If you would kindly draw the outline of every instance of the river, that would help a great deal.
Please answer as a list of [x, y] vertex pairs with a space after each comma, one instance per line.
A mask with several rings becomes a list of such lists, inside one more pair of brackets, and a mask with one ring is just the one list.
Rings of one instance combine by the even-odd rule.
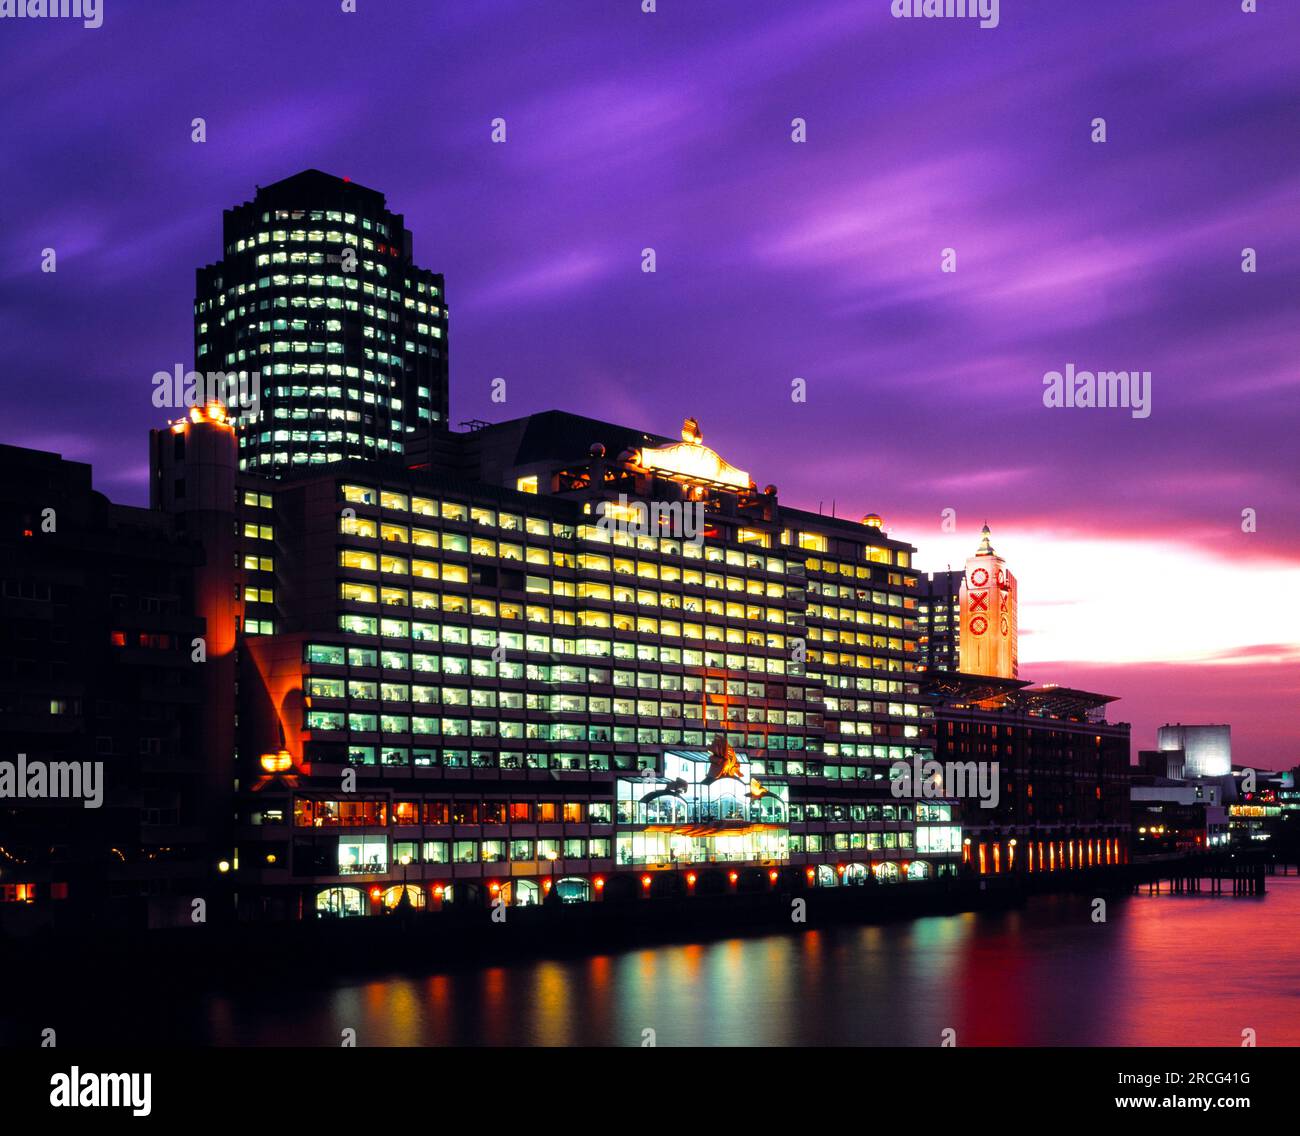
[[1090, 902], [1080, 897], [1040, 896], [1018, 911], [923, 918], [904, 922], [650, 948], [423, 975], [399, 974], [327, 988], [170, 996], [167, 1007], [146, 1011], [141, 1026], [180, 1044], [253, 1045], [338, 1045], [344, 1029], [356, 1030], [357, 1044], [399, 1046], [546, 1045], [684, 1045], [793, 1046], [820, 1045], [935, 1046], [950, 1028], [961, 1046], [1241, 1045], [1243, 1029], [1255, 1029], [1258, 1045], [1300, 1045], [1300, 879], [1275, 877], [1265, 898], [1139, 895], [1111, 901], [1105, 922], [1094, 922]]

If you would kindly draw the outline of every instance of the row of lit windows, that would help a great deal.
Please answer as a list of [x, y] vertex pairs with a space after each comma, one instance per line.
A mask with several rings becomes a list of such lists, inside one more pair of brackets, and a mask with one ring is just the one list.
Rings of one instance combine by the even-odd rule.
[[714, 542], [685, 541], [629, 532], [621, 529], [611, 531], [583, 524], [577, 531], [578, 539], [594, 543], [607, 544], [667, 555], [679, 555], [686, 559], [697, 559], [776, 574], [803, 575], [797, 562], [790, 563], [780, 558], [761, 555], [734, 548], [725, 548]]
[[527, 532], [537, 535], [551, 534], [566, 539], [574, 537], [574, 527], [530, 516], [522, 521], [518, 514], [497, 511], [486, 507], [471, 507], [458, 502], [440, 501], [420, 496], [410, 496], [404, 493], [344, 483], [340, 488], [343, 500], [352, 504], [379, 505], [386, 509], [458, 521], [471, 521], [476, 524], [500, 527], [518, 531], [522, 523]]
[[[753, 622], [802, 624], [797, 614], [777, 608], [766, 608], [708, 597], [697, 600], [677, 594], [615, 586], [612, 590], [606, 585], [578, 584], [531, 575], [526, 577], [524, 591], [530, 593], [585, 598], [610, 599], [615, 603], [697, 612]], [[432, 610], [440, 608], [450, 612], [470, 613], [481, 617], [519, 620], [525, 618], [525, 606], [517, 602], [456, 594], [427, 592], [391, 585], [377, 586], [358, 581], [341, 580], [339, 596], [345, 601]], [[444, 581], [465, 583], [469, 572], [463, 566], [443, 563], [440, 576]], [[576, 624], [572, 612], [553, 612], [553, 622]], [[540, 606], [535, 614], [538, 621], [547, 622], [549, 609]], [[429, 569], [416, 562], [418, 575], [431, 578]], [[631, 631], [631, 623], [615, 624]]]
[[[340, 599], [361, 603], [381, 602], [386, 606], [469, 614], [479, 617], [598, 629], [610, 629], [671, 638], [690, 638], [779, 649], [786, 647], [786, 635], [672, 620], [643, 615], [634, 616], [602, 611], [553, 609], [542, 605], [498, 601], [391, 587], [380, 588], [347, 580], [340, 584]], [[728, 605], [736, 610], [726, 612], [732, 618], [763, 622], [763, 608]], [[859, 644], [901, 650], [898, 640], [858, 635]], [[373, 617], [348, 617], [348, 629], [374, 634]], [[390, 636], [406, 636], [396, 620], [380, 620], [381, 633]], [[785, 614], [778, 609], [768, 609], [767, 622], [781, 622]], [[426, 625], [417, 623], [415, 638], [431, 638]], [[458, 566], [444, 565], [444, 579], [452, 579]], [[841, 642], [853, 643], [853, 636], [840, 635]], [[449, 642], [464, 642], [463, 638], [452, 637]], [[371, 622], [356, 622], [368, 618]]]
[[368, 391], [361, 391], [351, 387], [321, 385], [309, 387], [305, 386], [277, 387], [271, 392], [275, 398], [302, 398], [339, 400], [344, 399], [361, 402], [367, 405], [376, 405], [382, 408], [386, 405], [394, 410], [401, 410], [404, 404], [400, 398], [389, 398], [384, 395]]
[[[417, 825], [481, 825], [578, 823], [611, 824], [615, 815], [615, 803], [608, 801], [569, 801], [526, 799], [441, 798], [413, 799], [364, 798], [351, 800], [299, 798], [294, 799], [294, 827], [377, 827]], [[838, 823], [909, 823], [913, 821], [912, 805], [800, 801], [788, 805], [788, 818], [793, 823], [817, 822]], [[915, 821], [952, 823], [952, 804], [917, 804]], [[637, 823], [636, 799], [619, 799], [617, 816], [620, 823]]]
[[838, 851], [861, 849], [876, 851], [892, 849], [909, 849], [913, 847], [912, 833], [906, 830], [897, 832], [864, 832], [838, 833], [827, 835], [812, 833], [806, 834], [790, 833], [788, 850], [791, 854], [814, 853], [833, 850]]
[[[466, 706], [560, 713], [592, 714], [650, 718], [693, 718], [716, 722], [753, 723], [821, 727], [821, 714], [793, 710], [746, 707], [703, 706], [692, 702], [664, 701], [570, 694], [536, 693], [478, 688], [435, 686], [311, 676], [306, 683], [307, 694], [313, 698]], [[901, 715], [905, 712], [900, 704], [890, 712]]]
[[917, 601], [915, 597], [893, 592], [873, 591], [851, 585], [841, 585], [815, 580], [808, 580], [806, 587], [809, 595], [819, 595], [829, 599], [836, 599], [860, 603], [873, 603], [879, 606], [903, 606], [910, 610], [917, 610]]
[[[350, 741], [337, 757], [338, 763], [364, 767], [533, 770], [581, 771], [603, 773], [653, 767], [655, 759], [627, 754], [560, 752], [542, 753], [484, 749], [436, 748], [428, 745], [406, 746], [394, 744], [374, 745]], [[830, 751], [852, 749], [827, 744], [820, 751], [812, 738], [796, 758], [751, 758], [751, 771], [754, 776], [822, 778], [829, 781], [860, 782], [884, 780], [886, 766], [831, 764], [819, 758], [847, 756]], [[859, 747], [858, 762], [909, 760], [914, 753], [928, 760], [932, 751], [922, 748], [877, 745]], [[700, 731], [687, 731], [686, 744], [702, 745], [704, 736]], [[316, 754], [311, 760], [326, 764], [332, 759]], [[730, 735], [741, 745], [745, 735]]]
[[[795, 685], [769, 687], [761, 682], [656, 672], [601, 668], [567, 664], [510, 664], [503, 661], [501, 677], [526, 677], [531, 681], [618, 686], [723, 694], [737, 698], [780, 698], [784, 701], [821, 702], [821, 693], [815, 688]], [[438, 672], [440, 660], [472, 664], [475, 677], [495, 677], [499, 665], [492, 659], [458, 660], [457, 656], [412, 655], [405, 652], [343, 645], [342, 644], [307, 644], [304, 654], [305, 661], [314, 664]], [[539, 643], [545, 638], [517, 633], [480, 629], [484, 637], [473, 645], [486, 646], [501, 645], [514, 650], [547, 650]], [[880, 693], [897, 688], [899, 684], [876, 680], [876, 688]], [[861, 690], [872, 690], [871, 680], [859, 680]]]
[[[610, 859], [610, 838], [567, 838], [539, 839], [518, 838], [507, 841], [503, 839], [440, 841], [393, 841], [392, 861], [396, 863], [465, 864], [556, 859]], [[370, 842], [376, 839], [381, 846], [386, 838], [368, 838], [362, 855], [340, 848], [340, 869], [350, 862], [356, 865], [352, 870], [363, 873], [387, 872], [387, 861], [382, 847], [373, 846]]]
[[[528, 681], [617, 686], [723, 694], [738, 698], [780, 698], [787, 702], [822, 702], [822, 694], [816, 687], [786, 686], [784, 697], [759, 682], [692, 675], [591, 667], [569, 664], [522, 663], [481, 658], [469, 659], [453, 655], [434, 655], [333, 644], [308, 644], [304, 655], [307, 663], [472, 676], [478, 678], [528, 679]], [[854, 689], [866, 693], [917, 693], [917, 685], [896, 680], [835, 675], [826, 677], [829, 689]], [[499, 644], [510, 649], [549, 653], [549, 637], [486, 629], [474, 629], [482, 635], [473, 645], [488, 647]]]
[[[304, 727], [312, 732], [436, 736], [650, 745], [704, 745], [704, 736], [701, 731], [640, 727], [594, 725], [583, 723], [435, 717], [422, 715], [378, 714], [350, 711], [308, 709], [304, 713]], [[736, 734], [740, 744], [771, 750], [804, 750], [808, 740], [804, 736], [764, 734]]]
[[[916, 620], [877, 612], [855, 611], [844, 609], [825, 609], [815, 605], [809, 605], [806, 611], [807, 618], [827, 622], [841, 622], [865, 626], [874, 626], [905, 630], [916, 630]], [[829, 634], [834, 629], [827, 629]]]
[[[655, 643], [638, 643], [585, 637], [576, 639], [529, 635], [547, 647], [529, 645], [528, 650], [550, 651], [601, 658], [633, 659], [689, 666], [714, 666], [737, 670], [751, 670], [773, 674], [801, 674], [803, 661], [792, 660], [788, 670], [785, 658], [751, 657], [737, 653], [703, 652]], [[444, 625], [355, 614], [340, 614], [339, 630], [353, 634], [433, 642], [466, 643], [471, 629], [455, 625]], [[897, 659], [808, 649], [805, 661], [834, 667], [902, 672], [916, 669], [916, 664]], [[736, 636], [743, 636], [746, 646], [762, 646], [742, 632], [727, 628], [726, 642], [741, 642]], [[683, 624], [688, 637], [702, 638], [708, 641], [724, 641], [718, 635], [694, 635], [700, 625]], [[914, 652], [916, 644], [905, 640], [903, 649]], [[475, 633], [491, 634], [490, 629], [474, 629]]]
[[[611, 532], [589, 525], [582, 525], [576, 532], [579, 539], [600, 543], [610, 543], [651, 551], [783, 574], [796, 567], [779, 558], [764, 556], [735, 549], [725, 549], [715, 544], [702, 544], [632, 534], [622, 531]], [[420, 497], [410, 498], [404, 493], [345, 483], [340, 487], [343, 499], [349, 503], [381, 506], [386, 509], [432, 516], [519, 531], [520, 515], [479, 506], [467, 506], [452, 502], [439, 502]], [[614, 571], [651, 576], [661, 566], [624, 560], [614, 560]], [[557, 537], [572, 539], [575, 534], [571, 526], [553, 523], [551, 529]], [[587, 562], [596, 570], [611, 570], [609, 557], [594, 556]], [[367, 521], [367, 527], [357, 530], [361, 535], [374, 535], [374, 521]], [[383, 525], [396, 535], [384, 539], [403, 539], [397, 533], [401, 526]], [[527, 519], [527, 532], [545, 531], [533, 528], [534, 517]]]
[[[692, 719], [735, 725], [762, 723], [819, 729], [823, 726], [822, 714], [757, 706], [701, 706], [693, 702], [663, 701], [596, 696], [532, 693], [486, 688], [442, 687], [361, 679], [346, 680], [313, 675], [306, 680], [307, 694], [313, 698], [392, 702], [561, 713], [612, 715], [622, 717]], [[908, 702], [862, 702], [827, 709], [828, 718], [839, 723], [839, 732], [846, 737], [872, 734], [870, 725], [840, 718], [856, 714], [899, 717], [919, 717], [928, 708]]]
[[[349, 458], [360, 458], [365, 456], [358, 452], [351, 452], [346, 455], [339, 451], [311, 452], [295, 451], [291, 453], [282, 451], [274, 453], [262, 453], [252, 460], [259, 465], [319, 465], [334, 464]], [[362, 436], [359, 443], [368, 448], [376, 448], [381, 451], [402, 452], [404, 448], [401, 442]], [[248, 459], [240, 458], [240, 470], [247, 469]], [[350, 440], [355, 440], [356, 435], [349, 435]], [[277, 415], [282, 408], [277, 408]]]
[[[573, 554], [452, 532], [438, 532], [384, 524], [384, 539], [392, 543], [513, 561], [544, 567], [556, 566], [587, 572], [610, 572], [646, 579], [797, 602], [802, 599], [802, 590], [777, 583], [644, 562], [625, 561], [587, 554]], [[408, 560], [404, 557], [346, 548], [339, 553], [340, 566], [362, 571], [379, 571], [399, 575], [412, 574], [431, 579], [449, 579], [447, 568], [458, 567], [425, 560]], [[608, 585], [593, 581], [579, 586], [583, 591], [565, 591], [565, 582], [529, 576], [527, 591], [552, 594], [574, 594], [585, 597], [614, 600], [617, 584]], [[666, 602], [677, 593], [660, 593], [665, 606], [680, 607], [686, 611], [698, 610], [693, 599], [685, 597], [678, 603]], [[340, 528], [368, 530], [373, 523], [343, 518]], [[374, 536], [347, 530], [347, 535], [374, 540]], [[621, 597], [618, 602], [632, 602]]]
[[807, 629], [806, 639], [814, 641], [871, 647], [878, 650], [914, 651], [918, 648], [915, 642], [896, 637], [873, 635], [862, 632], [839, 631], [812, 626]]
[[[357, 298], [333, 296], [280, 296], [259, 298], [256, 302], [228, 307], [219, 320], [221, 328], [236, 327], [254, 313], [293, 309], [303, 309], [314, 312], [322, 311], [359, 313], [372, 320], [402, 323], [402, 315], [398, 310], [363, 302]], [[255, 325], [250, 322], [245, 324], [246, 333], [251, 334]], [[200, 329], [205, 332], [208, 326], [205, 322]], [[286, 321], [276, 320], [277, 325]], [[294, 321], [295, 325], [304, 321]]]
[[[872, 622], [872, 613], [855, 608], [845, 608], [809, 602], [807, 610], [809, 615], [832, 621], [867, 623]], [[916, 607], [912, 598], [895, 593], [876, 592], [872, 593], [860, 592], [859, 597], [862, 603], [873, 603], [879, 606], [902, 607], [912, 611]], [[889, 616], [894, 622], [889, 626], [902, 626], [902, 616]], [[915, 625], [915, 620], [908, 620], [909, 625]]]
[[606, 801], [506, 800], [471, 798], [390, 801], [386, 798], [347, 800], [296, 797], [294, 801], [294, 827], [385, 827], [390, 821], [394, 825], [465, 825], [523, 823], [611, 823], [613, 812], [611, 803]]
[[[806, 565], [809, 572], [819, 572], [829, 575], [839, 575], [861, 579], [871, 579], [871, 568], [864, 565], [817, 557], [807, 558]], [[894, 550], [891, 558], [891, 549], [865, 545], [862, 549], [863, 558], [871, 562], [885, 565], [894, 564], [900, 567], [911, 567], [911, 554], [904, 550]], [[912, 577], [908, 586], [915, 587], [917, 581]], [[799, 533], [801, 540], [811, 534]], [[812, 550], [825, 552], [825, 547]]]

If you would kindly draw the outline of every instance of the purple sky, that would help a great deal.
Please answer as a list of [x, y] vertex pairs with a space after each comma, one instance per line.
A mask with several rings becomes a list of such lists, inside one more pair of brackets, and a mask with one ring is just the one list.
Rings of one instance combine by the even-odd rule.
[[[116, 499], [143, 502], [152, 373], [191, 361], [194, 267], [219, 255], [221, 209], [250, 198], [255, 188], [312, 165], [381, 190], [414, 231], [417, 261], [448, 277], [454, 419], [511, 417], [554, 406], [673, 433], [686, 413], [699, 417], [707, 442], [795, 505], [882, 514], [891, 533], [918, 544], [923, 568], [959, 562], [987, 517], [1025, 591], [1025, 674], [1115, 692], [1142, 748], [1162, 721], [1232, 721], [1238, 760], [1294, 765], [1297, 718], [1297, 361], [1300, 342], [1300, 4], [1267, 0], [1250, 16], [1233, 0], [1003, 0], [996, 30], [959, 20], [893, 20], [888, 0], [661, 0], [651, 16], [634, 0], [432, 3], [362, 0], [350, 15], [334, 0], [105, 1], [102, 29], [59, 20], [0, 22], [0, 331], [7, 367], [4, 439], [93, 462], [98, 486]], [[1042, 374], [1072, 362], [1081, 368], [1152, 371], [1152, 414], [1042, 407]], [[1066, 543], [1095, 552], [1025, 577]], [[1202, 624], [1214, 632], [1203, 653], [1168, 646]], [[1073, 609], [1095, 636], [1066, 635], [1060, 616]], [[507, 405], [488, 399], [494, 377], [507, 378]], [[192, 117], [207, 118], [207, 143], [190, 142]], [[58, 273], [40, 273], [42, 248], [58, 251]], [[1240, 272], [1243, 247], [1257, 249], [1259, 272]], [[508, 142], [490, 143], [493, 117], [507, 119]], [[790, 402], [792, 378], [807, 379], [807, 403]], [[808, 142], [789, 140], [793, 117], [807, 119]], [[1241, 509], [1257, 509], [1258, 532], [1241, 532]], [[1093, 117], [1107, 119], [1106, 143], [1089, 141]], [[939, 272], [945, 247], [957, 250], [957, 273]], [[657, 250], [657, 273], [639, 270], [645, 246]], [[942, 509], [956, 509], [957, 533], [940, 531]], [[1119, 601], [1140, 592], [1145, 619]]]

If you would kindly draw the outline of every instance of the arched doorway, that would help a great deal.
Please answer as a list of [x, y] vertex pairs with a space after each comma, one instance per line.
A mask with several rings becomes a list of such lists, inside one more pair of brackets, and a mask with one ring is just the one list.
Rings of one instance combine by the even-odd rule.
[[426, 904], [427, 897], [423, 889], [416, 885], [407, 884], [390, 887], [383, 893], [382, 900], [384, 907], [388, 909], [397, 909], [402, 901], [403, 888], [405, 889], [407, 905], [414, 910], [423, 910]]
[[562, 902], [567, 903], [589, 902], [591, 898], [591, 883], [583, 877], [564, 877], [555, 882], [554, 886]]
[[884, 862], [874, 865], [873, 871], [878, 882], [883, 883], [898, 883], [900, 878], [899, 865], [894, 862]]
[[361, 889], [350, 887], [333, 887], [318, 891], [315, 901], [315, 909], [318, 918], [336, 918], [366, 915], [368, 904]]
[[522, 906], [528, 906], [535, 905], [541, 902], [542, 888], [536, 880], [520, 878], [503, 884], [499, 894], [503, 897], [507, 905]]

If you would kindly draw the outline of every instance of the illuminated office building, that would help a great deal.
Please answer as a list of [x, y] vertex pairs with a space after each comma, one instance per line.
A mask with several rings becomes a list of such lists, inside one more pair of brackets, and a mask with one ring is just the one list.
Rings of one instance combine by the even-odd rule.
[[231, 408], [238, 434], [240, 469], [277, 477], [300, 467], [354, 459], [405, 462], [405, 447], [416, 432], [445, 426], [448, 410], [448, 329], [443, 277], [414, 264], [412, 236], [400, 215], [389, 210], [382, 194], [320, 171], [310, 169], [258, 190], [253, 199], [224, 213], [222, 260], [198, 270], [194, 311], [196, 372], [237, 376], [237, 390], [258, 389], [256, 404]]
[[[917, 577], [909, 544], [889, 538], [875, 515], [859, 523], [789, 508], [706, 445], [690, 419], [678, 440], [552, 411], [462, 434], [440, 433], [407, 471], [380, 463], [342, 463], [273, 481], [242, 474], [235, 497], [240, 639], [237, 827], [231, 838], [241, 900], [254, 914], [294, 918], [371, 913], [406, 899], [418, 907], [454, 902], [569, 900], [931, 878], [956, 868], [961, 833], [949, 803], [897, 799], [890, 794], [890, 763], [932, 754], [933, 718], [918, 689]], [[156, 445], [159, 485], [185, 475], [174, 445]], [[178, 437], [208, 428], [193, 415], [173, 428]]]
[[964, 574], [960, 569], [921, 574], [919, 581], [921, 592], [918, 598], [918, 621], [921, 633], [919, 641], [919, 662], [928, 670], [955, 671], [959, 670], [960, 590]]

